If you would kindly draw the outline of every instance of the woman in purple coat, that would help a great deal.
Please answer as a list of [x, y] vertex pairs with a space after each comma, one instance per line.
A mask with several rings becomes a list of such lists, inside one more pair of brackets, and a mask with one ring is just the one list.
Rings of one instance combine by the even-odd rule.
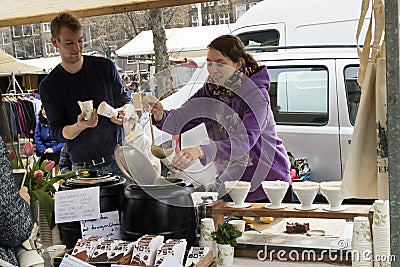
[[[172, 162], [173, 167], [179, 170], [184, 170], [199, 159], [203, 165], [214, 161], [218, 174], [218, 179], [222, 181], [233, 180], [250, 181], [252, 186], [245, 201], [262, 201], [267, 198], [260, 183], [265, 180], [280, 180], [290, 182], [289, 172], [290, 165], [287, 153], [280, 138], [277, 136], [273, 114], [271, 109], [268, 91], [270, 83], [267, 68], [258, 64], [251, 55], [246, 52], [243, 44], [238, 37], [231, 35], [223, 35], [213, 40], [208, 46], [207, 61], [208, 78], [205, 84], [186, 102], [180, 108], [167, 111], [156, 98], [149, 96], [143, 99], [152, 106], [153, 121], [158, 128], [171, 134], [179, 134], [191, 129], [204, 122], [210, 139], [210, 143], [184, 149], [176, 155]], [[290, 201], [289, 196], [284, 201]]]

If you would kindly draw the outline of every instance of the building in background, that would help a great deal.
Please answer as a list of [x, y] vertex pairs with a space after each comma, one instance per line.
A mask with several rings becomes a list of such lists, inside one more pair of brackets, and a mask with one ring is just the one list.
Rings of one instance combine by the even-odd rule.
[[[83, 31], [85, 40], [83, 52], [89, 53], [94, 52], [113, 59], [123, 72], [135, 72], [138, 65], [136, 59], [115, 58], [115, 51], [124, 45], [137, 35], [142, 31], [150, 29], [147, 11], [137, 11], [133, 12], [94, 17], [82, 18]], [[172, 28], [191, 27], [224, 24], [234, 23], [244, 12], [261, 0], [223, 0], [221, 1], [213, 1], [195, 4], [164, 8], [165, 29]], [[29, 59], [59, 55], [51, 43], [50, 22], [43, 23], [5, 27], [0, 28], [1, 35], [0, 44], [0, 48], [9, 54], [19, 59]], [[141, 61], [145, 60], [147, 58], [142, 58]]]

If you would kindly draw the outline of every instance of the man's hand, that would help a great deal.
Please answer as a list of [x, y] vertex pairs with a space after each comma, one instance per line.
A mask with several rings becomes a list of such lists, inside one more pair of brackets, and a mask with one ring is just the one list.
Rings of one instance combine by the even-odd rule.
[[85, 120], [84, 117], [84, 113], [82, 113], [77, 117], [77, 121], [76, 123], [72, 125], [68, 125], [63, 128], [62, 133], [65, 138], [71, 140], [75, 138], [84, 130], [88, 128], [93, 128], [97, 126], [98, 122], [98, 116], [97, 111], [98, 110], [94, 109], [91, 116], [89, 120]]
[[117, 107], [118, 115], [117, 117], [113, 117], [112, 116], [111, 121], [114, 123], [118, 125], [122, 125], [124, 121], [126, 113], [126, 104], [125, 106], [118, 108]]

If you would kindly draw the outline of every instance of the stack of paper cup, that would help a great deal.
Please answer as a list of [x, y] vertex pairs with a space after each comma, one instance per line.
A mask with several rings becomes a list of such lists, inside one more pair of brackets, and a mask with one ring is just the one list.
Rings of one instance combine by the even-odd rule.
[[353, 226], [352, 247], [352, 267], [373, 267], [372, 259], [373, 258], [372, 251], [372, 240], [369, 219], [368, 221], [368, 217], [355, 217]]
[[200, 238], [199, 245], [203, 247], [210, 247], [214, 252], [215, 248], [215, 242], [212, 237], [211, 234], [211, 233], [215, 231], [214, 222], [215, 221], [211, 218], [203, 218], [201, 219], [200, 228]]
[[372, 229], [373, 236], [374, 262], [374, 266], [391, 266], [390, 249], [390, 229], [389, 200], [376, 200], [374, 203], [374, 213]]

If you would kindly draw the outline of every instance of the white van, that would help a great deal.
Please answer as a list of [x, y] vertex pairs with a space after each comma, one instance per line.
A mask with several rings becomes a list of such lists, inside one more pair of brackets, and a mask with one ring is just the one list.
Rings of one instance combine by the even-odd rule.
[[[324, 181], [341, 180], [345, 165], [361, 92], [357, 82], [357, 76], [359, 60], [354, 45], [361, 0], [267, 0], [257, 4], [245, 13], [233, 27], [232, 34], [238, 35], [251, 50], [255, 58], [259, 63], [268, 67], [271, 83], [270, 91], [271, 105], [277, 125], [278, 134], [283, 140], [285, 147], [297, 158], [307, 158], [311, 168], [311, 180], [319, 182]], [[162, 101], [166, 109], [178, 107], [201, 87], [207, 76], [207, 72], [204, 61], [197, 63], [200, 67], [193, 75], [191, 81], [176, 93]], [[270, 49], [264, 50], [263, 46], [273, 46], [277, 49]], [[287, 46], [292, 46], [290, 50]]]
[[[258, 3], [243, 14], [231, 28], [232, 34], [239, 36], [247, 47], [253, 48], [267, 46], [285, 46], [308, 45], [354, 45], [356, 42], [356, 34], [357, 26], [361, 10], [361, 0], [265, 0]], [[365, 26], [360, 36], [364, 36], [366, 30]], [[369, 21], [370, 12], [366, 16]]]

